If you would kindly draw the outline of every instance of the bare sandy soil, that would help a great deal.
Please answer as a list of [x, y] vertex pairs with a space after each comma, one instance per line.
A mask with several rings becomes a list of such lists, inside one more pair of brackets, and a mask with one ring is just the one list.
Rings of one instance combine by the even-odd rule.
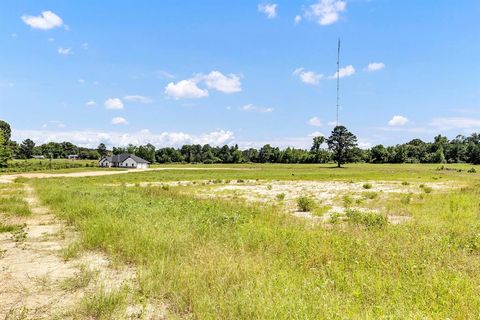
[[[113, 268], [105, 255], [97, 252], [90, 252], [84, 253], [79, 257], [66, 261], [61, 256], [61, 251], [78, 238], [74, 230], [68, 227], [49, 212], [48, 208], [40, 205], [32, 188], [26, 187], [26, 198], [33, 213], [29, 218], [12, 218], [10, 222], [26, 224], [22, 230], [13, 234], [7, 233], [0, 233], [0, 319], [50, 319], [56, 317], [60, 319], [82, 318], [77, 313], [79, 303], [85, 295], [91, 295], [101, 289], [107, 292], [118, 290], [125, 285], [132, 289], [137, 286], [135, 269], [128, 267]], [[127, 319], [162, 319], [165, 313], [164, 306], [149, 303], [137, 304], [131, 303], [118, 318]], [[82, 277], [92, 277], [82, 284]]]
[[[213, 185], [204, 189], [198, 188], [198, 194], [202, 197], [219, 197], [227, 199], [240, 198], [252, 203], [261, 203], [269, 205], [281, 205], [295, 216], [319, 222], [328, 222], [333, 214], [345, 214], [344, 196], [348, 196], [354, 202], [351, 207], [359, 211], [378, 211], [371, 205], [391, 195], [416, 195], [424, 193], [420, 183], [414, 183], [405, 185], [400, 181], [383, 181], [369, 182], [370, 188], [366, 189], [363, 182], [325, 181], [260, 181], [250, 180], [242, 183], [233, 182], [220, 185]], [[299, 212], [297, 206], [297, 200], [301, 195], [314, 199], [318, 206], [325, 209], [321, 215], [316, 215], [311, 212]], [[453, 188], [452, 184], [441, 182], [428, 183], [433, 192], [441, 192]], [[389, 214], [388, 218], [391, 224], [399, 224], [409, 221], [412, 217], [399, 214]], [[370, 200], [368, 196], [374, 194], [375, 198]]]

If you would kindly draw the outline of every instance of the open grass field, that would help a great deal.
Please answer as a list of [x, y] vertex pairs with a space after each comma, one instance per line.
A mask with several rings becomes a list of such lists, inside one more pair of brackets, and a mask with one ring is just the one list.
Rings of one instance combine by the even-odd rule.
[[27, 160], [10, 160], [8, 168], [0, 168], [0, 174], [6, 174], [28, 172], [67, 172], [90, 171], [98, 169], [98, 161], [86, 160], [75, 160], [57, 159], [53, 159], [50, 163], [50, 159], [29, 159]]
[[[217, 166], [213, 169], [152, 171], [100, 177], [35, 179], [30, 181], [42, 202], [79, 231], [80, 239], [67, 250], [70, 258], [86, 250], [100, 250], [117, 263], [134, 267], [138, 276], [138, 287], [128, 293], [141, 300], [153, 299], [165, 304], [169, 318], [218, 319], [314, 319], [377, 318], [400, 319], [477, 318], [480, 310], [480, 174], [467, 172], [472, 165], [447, 165], [440, 171], [437, 165], [350, 165], [340, 170], [318, 165], [244, 165], [240, 166]], [[91, 313], [107, 318], [125, 306], [126, 295], [119, 291], [87, 305]], [[252, 197], [256, 190], [276, 191], [279, 187], [283, 191], [270, 199], [263, 193]], [[346, 184], [346, 188], [336, 188], [335, 193], [328, 193], [332, 182]], [[388, 218], [395, 215], [408, 218], [393, 223]], [[312, 211], [307, 216], [295, 213]], [[289, 197], [294, 207], [287, 205]], [[320, 196], [327, 193], [332, 199]], [[308, 196], [309, 201], [298, 200]]]

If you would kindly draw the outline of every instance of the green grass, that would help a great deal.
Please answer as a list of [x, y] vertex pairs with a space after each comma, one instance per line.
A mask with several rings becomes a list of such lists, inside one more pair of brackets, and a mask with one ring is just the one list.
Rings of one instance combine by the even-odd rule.
[[98, 167], [98, 161], [86, 160], [77, 160], [55, 159], [50, 162], [49, 158], [40, 160], [36, 159], [30, 159], [26, 160], [13, 160], [8, 162], [9, 166], [6, 168], [0, 168], [0, 173], [16, 173], [23, 172], [46, 171], [65, 170], [86, 169], [90, 169]]
[[82, 315], [82, 318], [87, 319], [95, 319], [102, 320], [113, 319], [117, 318], [115, 313], [121, 306], [125, 304], [126, 298], [126, 288], [116, 291], [108, 290], [101, 288], [95, 293], [86, 295], [82, 300], [78, 308], [75, 313], [78, 315]]
[[[239, 165], [232, 164], [228, 165], [167, 165], [161, 167], [173, 170], [151, 171], [104, 177], [90, 177], [88, 182], [108, 183], [121, 182], [130, 183], [160, 181], [205, 180], [209, 181], [228, 180], [243, 183], [247, 180], [263, 179], [268, 180], [316, 180], [327, 181], [334, 180], [356, 182], [387, 180], [398, 180], [411, 182], [450, 181], [463, 181], [480, 177], [476, 174], [467, 173], [466, 171], [472, 165], [454, 164], [450, 166], [464, 170], [460, 172], [456, 170], [450, 171], [436, 171], [437, 165], [423, 164], [392, 164], [386, 165], [380, 164], [376, 165], [370, 164], [350, 164], [343, 168], [339, 169], [331, 165], [311, 164], [296, 165], [266, 164], [243, 164]], [[180, 170], [183, 168], [191, 168], [199, 170]]]
[[31, 211], [28, 204], [23, 197], [19, 196], [9, 196], [7, 197], [0, 197], [0, 213], [8, 215], [23, 216], [27, 216], [31, 215]]
[[13, 224], [5, 224], [0, 222], [0, 233], [15, 232], [19, 230], [24, 226], [21, 225]]
[[[202, 319], [335, 319], [366, 318], [413, 319], [477, 318], [480, 307], [480, 222], [479, 215], [480, 181], [475, 175], [454, 171], [435, 172], [435, 166], [408, 165], [400, 166], [365, 165], [351, 166], [345, 169], [333, 169], [323, 166], [262, 165], [258, 166], [238, 166], [249, 170], [169, 171], [130, 174], [112, 177], [43, 179], [32, 181], [41, 199], [60, 216], [76, 226], [82, 236], [81, 248], [105, 251], [111, 258], [137, 267], [140, 287], [139, 294], [165, 302], [172, 317]], [[178, 193], [176, 187], [165, 191], [160, 187], [107, 187], [104, 183], [179, 180], [304, 179], [360, 181], [367, 180], [432, 181], [432, 176], [441, 177], [441, 181], [455, 181], [467, 185], [461, 190], [410, 196], [407, 202], [400, 196], [382, 202], [383, 209], [394, 212], [402, 210], [414, 218], [411, 222], [399, 225], [385, 224], [384, 215], [352, 212], [345, 223], [337, 216], [337, 222], [327, 229], [290, 216], [277, 207], [247, 205], [240, 201], [200, 200], [190, 195]], [[124, 303], [124, 298], [98, 293], [82, 304], [84, 314], [96, 318], [107, 318]]]

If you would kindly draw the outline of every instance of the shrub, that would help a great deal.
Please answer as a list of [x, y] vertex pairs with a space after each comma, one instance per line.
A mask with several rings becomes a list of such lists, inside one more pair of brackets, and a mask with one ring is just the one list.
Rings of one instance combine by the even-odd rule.
[[353, 200], [351, 196], [349, 195], [344, 195], [343, 198], [343, 203], [345, 208], [349, 208], [353, 203]]
[[476, 173], [476, 169], [472, 167], [472, 168], [467, 171], [469, 173]]
[[374, 199], [378, 197], [378, 193], [374, 192], [364, 192], [363, 195], [364, 198], [369, 199]]
[[283, 201], [284, 200], [286, 195], [284, 194], [286, 193], [281, 193], [276, 195], [276, 199], [279, 201]]
[[406, 181], [403, 181], [402, 184], [403, 186], [407, 186], [411, 184], [410, 183]]
[[424, 188], [423, 186], [423, 191], [428, 194], [429, 193], [431, 193], [433, 189], [431, 187], [425, 186]]
[[369, 190], [367, 189], [371, 189], [373, 187], [372, 184], [368, 183], [364, 183], [366, 184], [363, 184], [363, 188]]
[[297, 205], [298, 209], [302, 212], [307, 212], [311, 211], [315, 208], [315, 204], [314, 200], [309, 197], [305, 196], [302, 196], [297, 199]]
[[370, 228], [373, 227], [383, 227], [387, 225], [388, 221], [387, 217], [382, 214], [374, 212], [361, 212], [357, 210], [347, 210], [346, 215], [351, 223], [363, 225]]
[[332, 213], [330, 219], [330, 223], [335, 224], [339, 222], [341, 215], [341, 214], [337, 212], [333, 212], [335, 213]]

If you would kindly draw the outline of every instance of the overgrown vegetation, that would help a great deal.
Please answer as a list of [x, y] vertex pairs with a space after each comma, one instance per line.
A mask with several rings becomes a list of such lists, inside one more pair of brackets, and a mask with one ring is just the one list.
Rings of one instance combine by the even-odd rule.
[[[238, 319], [243, 318], [417, 318], [476, 318], [480, 309], [480, 278], [478, 200], [480, 193], [480, 181], [466, 172], [440, 172], [444, 180], [461, 181], [465, 186], [462, 190], [445, 193], [432, 193], [426, 197], [415, 196], [415, 201], [403, 201], [402, 197], [394, 198], [383, 205], [408, 211], [414, 223], [390, 225], [383, 213], [350, 211], [344, 221], [341, 215], [331, 215], [331, 227], [316, 226], [284, 213], [276, 207], [255, 208], [233, 200], [228, 202], [213, 199], [199, 200], [187, 194], [178, 194], [175, 187], [165, 191], [160, 187], [121, 186], [123, 181], [182, 180], [200, 180], [207, 174], [213, 179], [249, 179], [253, 176], [283, 178], [314, 177], [328, 179], [330, 170], [313, 173], [298, 167], [298, 171], [271, 166], [259, 170], [167, 172], [147, 175], [143, 173], [118, 176], [83, 179], [53, 179], [32, 181], [41, 199], [59, 215], [77, 227], [82, 235], [81, 248], [102, 250], [116, 260], [135, 265], [139, 268], [139, 283], [143, 294], [166, 302], [173, 317]], [[396, 178], [401, 181], [415, 180], [422, 176], [429, 182], [435, 169], [431, 167], [390, 166], [370, 175], [380, 180]], [[99, 294], [83, 304], [83, 313], [95, 318], [114, 313], [123, 300]], [[357, 167], [335, 170], [346, 181], [355, 181], [368, 175], [368, 167], [362, 166], [367, 172], [357, 172]], [[110, 187], [106, 183], [121, 183]], [[354, 202], [348, 195], [344, 199]]]
[[296, 200], [297, 204], [298, 210], [302, 212], [309, 212], [314, 210], [316, 206], [315, 200], [310, 197], [306, 196], [301, 196]]

